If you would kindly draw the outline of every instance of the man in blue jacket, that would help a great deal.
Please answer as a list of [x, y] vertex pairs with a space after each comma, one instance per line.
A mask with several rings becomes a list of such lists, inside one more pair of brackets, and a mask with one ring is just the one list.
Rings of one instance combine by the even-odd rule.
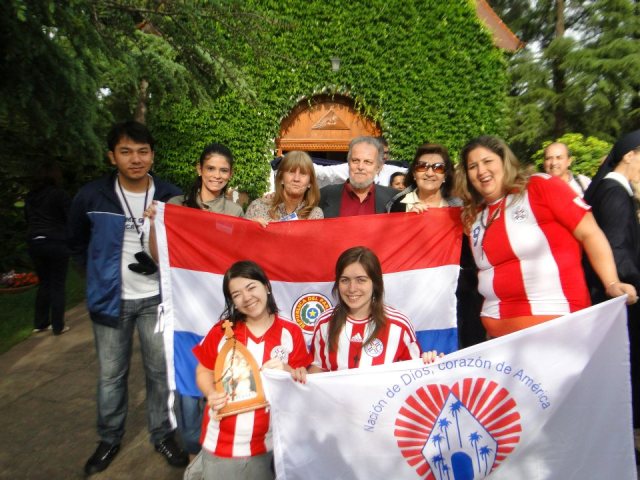
[[172, 466], [186, 466], [189, 457], [175, 442], [175, 421], [170, 407], [164, 346], [162, 332], [156, 331], [157, 313], [160, 297], [157, 267], [149, 255], [149, 222], [145, 222], [144, 212], [154, 199], [164, 201], [181, 193], [178, 188], [149, 174], [154, 158], [154, 141], [148, 129], [138, 122], [128, 121], [114, 126], [107, 137], [108, 156], [116, 170], [109, 175], [85, 185], [74, 198], [69, 216], [70, 246], [74, 258], [86, 268], [87, 303], [92, 321], [99, 366], [97, 431], [100, 437], [98, 447], [85, 465], [85, 473], [89, 475], [105, 470], [118, 452], [124, 432], [127, 409], [127, 388], [134, 329], [138, 330], [146, 378], [148, 426], [152, 443]]

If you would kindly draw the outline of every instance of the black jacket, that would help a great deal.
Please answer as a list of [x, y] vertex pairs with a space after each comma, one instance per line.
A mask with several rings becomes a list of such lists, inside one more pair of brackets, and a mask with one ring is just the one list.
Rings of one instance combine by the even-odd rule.
[[[319, 207], [323, 210], [324, 218], [332, 218], [339, 217], [342, 195], [345, 184], [341, 184], [324, 186], [320, 191], [321, 197]], [[386, 213], [386, 203], [393, 198], [397, 191], [388, 187], [375, 185], [375, 213]]]
[[[619, 278], [622, 282], [629, 283], [635, 286], [636, 290], [640, 291], [640, 227], [636, 211], [636, 201], [618, 181], [606, 177], [600, 183], [590, 199], [594, 217], [610, 243], [613, 253]], [[604, 292], [605, 288], [601, 283], [586, 259], [585, 262], [585, 269], [593, 303], [597, 303], [606, 299]]]

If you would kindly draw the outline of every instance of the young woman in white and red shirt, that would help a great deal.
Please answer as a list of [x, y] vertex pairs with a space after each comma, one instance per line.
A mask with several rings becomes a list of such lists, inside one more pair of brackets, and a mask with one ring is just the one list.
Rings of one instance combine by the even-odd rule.
[[434, 351], [421, 354], [413, 326], [408, 318], [397, 310], [383, 303], [384, 287], [381, 265], [376, 255], [367, 247], [352, 247], [341, 254], [336, 265], [336, 277], [332, 292], [338, 300], [336, 306], [324, 312], [317, 322], [312, 339], [311, 350], [314, 362], [306, 369], [297, 369], [294, 373], [294, 379], [304, 382], [307, 374], [355, 368], [361, 368], [420, 358], [427, 362], [433, 362], [438, 354]]
[[[201, 436], [203, 462], [205, 479], [233, 478], [251, 480], [272, 480], [274, 476], [272, 465], [272, 446], [269, 414], [265, 407], [216, 420], [216, 413], [230, 401], [228, 394], [216, 391], [214, 370], [217, 356], [226, 341], [222, 321], [213, 327], [203, 340], [193, 351], [199, 362], [196, 372], [196, 381], [207, 401]], [[280, 319], [269, 281], [264, 272], [255, 262], [241, 261], [234, 263], [225, 274], [223, 281], [223, 291], [227, 308], [220, 319], [232, 321], [235, 338], [246, 346], [260, 368], [276, 368], [292, 372], [294, 368], [308, 366], [312, 362], [301, 331], [297, 324]]]

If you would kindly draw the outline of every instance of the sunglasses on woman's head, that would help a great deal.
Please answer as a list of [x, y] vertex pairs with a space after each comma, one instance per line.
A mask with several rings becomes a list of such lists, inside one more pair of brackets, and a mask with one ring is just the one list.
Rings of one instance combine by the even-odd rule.
[[415, 172], [426, 172], [431, 168], [434, 173], [441, 174], [445, 173], [445, 163], [434, 163], [432, 164], [424, 162], [417, 162], [415, 166]]

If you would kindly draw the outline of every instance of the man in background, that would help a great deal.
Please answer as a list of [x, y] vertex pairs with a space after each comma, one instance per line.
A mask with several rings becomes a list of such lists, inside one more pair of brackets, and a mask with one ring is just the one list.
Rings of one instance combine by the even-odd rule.
[[569, 169], [573, 159], [570, 154], [568, 146], [565, 143], [555, 142], [545, 148], [544, 153], [544, 160], [543, 164], [545, 172], [550, 175], [558, 177], [564, 181], [582, 198], [591, 181], [588, 177], [580, 174], [574, 175]]

